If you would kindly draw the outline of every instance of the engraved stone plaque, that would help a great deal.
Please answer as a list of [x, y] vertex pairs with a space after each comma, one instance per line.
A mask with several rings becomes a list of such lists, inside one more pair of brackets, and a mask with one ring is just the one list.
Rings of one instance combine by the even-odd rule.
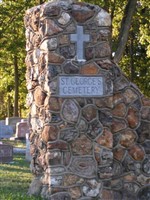
[[59, 79], [59, 95], [62, 97], [67, 96], [72, 97], [70, 96], [89, 97], [94, 97], [101, 96], [105, 93], [104, 92], [103, 86], [104, 88], [103, 79], [102, 77], [90, 76], [60, 76]]

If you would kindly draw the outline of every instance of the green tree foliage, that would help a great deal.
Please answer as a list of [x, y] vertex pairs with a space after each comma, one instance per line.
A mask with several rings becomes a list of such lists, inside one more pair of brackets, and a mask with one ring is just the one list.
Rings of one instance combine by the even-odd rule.
[[[25, 48], [25, 32], [23, 20], [24, 15], [25, 11], [29, 8], [37, 5], [46, 2], [46, 0], [1, 0], [0, 3], [0, 81], [0, 118], [4, 118], [9, 115], [9, 116], [21, 114], [25, 117], [25, 109], [26, 111], [25, 103], [26, 93], [25, 74], [26, 68], [24, 60], [26, 55]], [[141, 1], [136, 1], [136, 5], [134, 11], [134, 13], [130, 20], [130, 27], [127, 39], [129, 39], [125, 43], [123, 54], [119, 63], [119, 64], [123, 70], [131, 80], [133, 82], [137, 84], [144, 94], [150, 96], [149, 89], [150, 91], [150, 46], [149, 23], [149, 9], [148, 5], [147, 0], [139, 0]], [[123, 19], [127, 17], [130, 6], [129, 6], [132, 0], [84, 0], [87, 2], [92, 4], [96, 4], [108, 11], [111, 15], [112, 19], [112, 47], [113, 55], [117, 51], [119, 44], [119, 40], [121, 31], [125, 32]], [[17, 105], [18, 101], [20, 103]]]

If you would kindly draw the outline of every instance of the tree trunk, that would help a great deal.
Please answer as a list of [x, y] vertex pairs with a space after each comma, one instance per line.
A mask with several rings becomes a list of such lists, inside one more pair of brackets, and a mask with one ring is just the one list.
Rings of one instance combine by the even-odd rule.
[[19, 116], [18, 109], [18, 103], [19, 89], [18, 73], [18, 60], [16, 55], [14, 55], [14, 74], [15, 88], [14, 103], [14, 116], [18, 117]]
[[128, 0], [128, 2], [125, 9], [124, 14], [124, 16], [121, 23], [121, 28], [118, 41], [118, 45], [117, 49], [115, 53], [114, 60], [114, 62], [119, 63], [119, 62], [121, 59], [127, 42], [130, 28], [131, 23], [133, 14], [134, 14], [135, 8], [136, 8], [137, 0]]
[[135, 76], [135, 69], [133, 55], [134, 54], [133, 49], [134, 49], [133, 42], [133, 33], [131, 30], [131, 35], [130, 48], [130, 52], [129, 50], [130, 54], [130, 62], [131, 76], [131, 80], [133, 83]]

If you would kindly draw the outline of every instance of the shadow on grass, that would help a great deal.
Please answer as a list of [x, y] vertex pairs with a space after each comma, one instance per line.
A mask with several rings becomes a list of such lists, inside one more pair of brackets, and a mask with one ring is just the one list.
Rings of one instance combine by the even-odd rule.
[[28, 189], [32, 179], [32, 175], [29, 168], [29, 162], [25, 161], [25, 156], [23, 155], [14, 155], [14, 162], [9, 164], [0, 164], [0, 200], [41, 200], [41, 198], [39, 197], [29, 197], [27, 194]]

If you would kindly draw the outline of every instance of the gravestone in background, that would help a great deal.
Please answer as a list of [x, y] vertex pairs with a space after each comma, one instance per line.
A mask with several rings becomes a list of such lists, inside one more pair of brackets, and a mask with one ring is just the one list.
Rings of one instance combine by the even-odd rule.
[[111, 61], [111, 51], [109, 41], [111, 37], [111, 20], [109, 14], [100, 7], [86, 3], [76, 3], [70, 0], [60, 0], [52, 2], [46, 3], [36, 7], [32, 8], [26, 12], [25, 20], [27, 43], [26, 47], [27, 53], [26, 61], [27, 67], [26, 79], [27, 79], [28, 96], [27, 101], [30, 108], [30, 150], [32, 157], [31, 168], [35, 178], [32, 182], [29, 190], [29, 194], [40, 195], [46, 199], [77, 200], [97, 200], [148, 199], [150, 187], [150, 118], [150, 100], [144, 97], [135, 85], [128, 81], [117, 65]]
[[14, 132], [12, 127], [4, 124], [3, 122], [0, 122], [0, 139], [7, 138], [9, 138], [13, 136]]
[[5, 124], [13, 127], [14, 132], [15, 134], [16, 128], [16, 124], [21, 121], [21, 118], [19, 117], [7, 117], [5, 120]]
[[13, 161], [13, 146], [6, 144], [0, 144], [0, 163], [8, 163]]
[[18, 122], [16, 125], [16, 131], [15, 138], [21, 139], [25, 139], [26, 137], [26, 133], [29, 133], [29, 126], [27, 121], [25, 120], [21, 120], [21, 122]]

